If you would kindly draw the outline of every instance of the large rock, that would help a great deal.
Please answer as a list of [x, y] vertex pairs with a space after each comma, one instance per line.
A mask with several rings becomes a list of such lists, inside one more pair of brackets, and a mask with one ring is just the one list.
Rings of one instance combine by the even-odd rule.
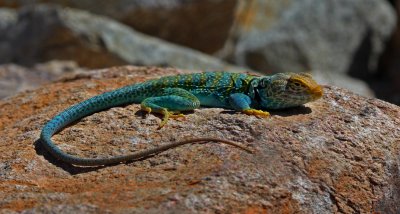
[[[320, 70], [337, 73], [362, 73], [375, 71], [379, 55], [382, 51], [385, 43], [393, 30], [396, 22], [396, 14], [392, 7], [384, 0], [303, 0], [293, 1], [289, 0], [276, 2], [270, 1], [256, 0], [242, 4], [249, 4], [237, 13], [247, 15], [246, 21], [238, 25], [233, 33], [236, 41], [233, 60], [240, 65], [247, 65], [256, 70], [271, 70], [275, 72], [289, 71]], [[270, 8], [274, 8], [272, 16], [265, 15]]]
[[[265, 73], [276, 72], [315, 70], [321, 72], [314, 75], [324, 78], [323, 82], [350, 89], [362, 95], [372, 97], [374, 93], [367, 84], [354, 78], [373, 79], [365, 77], [375, 70], [377, 60], [385, 40], [393, 27], [395, 18], [392, 9], [382, 0], [321, 1], [311, 0], [300, 0], [268, 1], [260, 0], [248, 1], [206, 0], [155, 0], [109, 1], [79, 0], [65, 1], [59, 0], [45, 1], [39, 0], [29, 1], [17, 0], [12, 2], [0, 0], [0, 6], [17, 7], [38, 3], [49, 2], [82, 9], [95, 13], [109, 16], [127, 24], [139, 31], [212, 54], [219, 49], [216, 55], [233, 63], [237, 63], [244, 67], [248, 66]], [[159, 52], [158, 45], [142, 45], [141, 39], [135, 38], [139, 45], [133, 45], [139, 49], [152, 49], [143, 51], [126, 50], [131, 44], [115, 44], [123, 40], [133, 44], [127, 36], [114, 36], [106, 26], [102, 32], [118, 39], [105, 46], [103, 36], [98, 34], [97, 27], [92, 34], [94, 21], [79, 18], [81, 23], [90, 30], [85, 31], [70, 29], [69, 19], [62, 15], [61, 26], [49, 31], [53, 36], [38, 39], [41, 45], [47, 43], [48, 38], [52, 38], [53, 43], [44, 47], [30, 43], [16, 56], [8, 54], [15, 52], [14, 44], [6, 40], [3, 49], [3, 56], [8, 62], [27, 63], [38, 59], [42, 61], [53, 57], [78, 60], [80, 65], [91, 67], [104, 67], [129, 63], [145, 65], [169, 65], [183, 68], [222, 69], [230, 69], [230, 67], [219, 61], [223, 66], [216, 65], [215, 59], [206, 58], [202, 55], [194, 55], [200, 62], [172, 51], [165, 51], [149, 56], [148, 52]], [[24, 36], [32, 34], [32, 30], [27, 30], [18, 39], [16, 47], [26, 43]], [[385, 89], [389, 87], [373, 87], [379, 97], [385, 97], [387, 90], [382, 93], [379, 89]], [[47, 14], [44, 19], [32, 23], [49, 23], [54, 16]], [[66, 23], [68, 26], [65, 32], [57, 33]], [[120, 32], [117, 27], [112, 29], [119, 35], [129, 35]], [[196, 64], [189, 68], [185, 62]], [[29, 24], [32, 17], [28, 16], [26, 19]], [[28, 49], [35, 53], [25, 53]], [[117, 45], [111, 50], [107, 47]], [[144, 54], [137, 58], [136, 54]], [[91, 19], [97, 19], [96, 15]], [[31, 39], [37, 39], [36, 35]], [[219, 50], [224, 44], [224, 48]]]
[[32, 0], [28, 1], [24, 0], [20, 0], [6, 1], [0, 0], [0, 7], [21, 7], [35, 3], [53, 3], [88, 11], [92, 13], [108, 16], [131, 27], [136, 30], [178, 44], [199, 50], [208, 53], [213, 53], [218, 50], [223, 46], [235, 17], [235, 8], [237, 4], [237, 0], [128, 0], [115, 0], [111, 1], [107, 0], [71, 0], [67, 1], [63, 0]]
[[286, 72], [319, 71], [315, 75], [323, 78], [323, 82], [328, 82], [334, 85], [347, 88], [364, 96], [374, 96], [370, 86], [363, 82], [353, 77], [365, 80], [377, 69], [378, 60], [387, 40], [394, 28], [396, 21], [396, 16], [392, 7], [385, 0], [297, 0], [273, 1], [255, 0], [240, 2], [234, 27], [224, 49], [219, 52], [219, 56], [241, 66], [248, 66], [253, 69], [267, 73], [276, 72]]
[[139, 150], [186, 138], [212, 136], [239, 141], [256, 151], [254, 155], [226, 145], [214, 144], [185, 145], [139, 161], [104, 167], [75, 167], [56, 160], [46, 152], [37, 141], [42, 127], [52, 116], [73, 104], [95, 95], [115, 88], [168, 74], [189, 73], [183, 70], [151, 68], [122, 67], [90, 72], [83, 76], [77, 76], [0, 101], [0, 202], [1, 212], [96, 213], [100, 212], [125, 213], [308, 213], [399, 213], [400, 188], [399, 156], [400, 152], [400, 107], [375, 99], [366, 99], [341, 88], [324, 86], [325, 94], [322, 99], [299, 108], [272, 112], [271, 119], [262, 119], [215, 108], [200, 109], [186, 115], [186, 120], [178, 121], [171, 120], [164, 128], [156, 130], [161, 118], [152, 114], [146, 117], [138, 111], [141, 107], [137, 104], [114, 108], [92, 115], [61, 131], [53, 139], [62, 149], [70, 153], [87, 157], [117, 155]]
[[241, 70], [241, 69], [227, 64], [217, 59], [190, 49], [171, 44], [152, 37], [146, 36], [110, 19], [90, 14], [86, 12], [74, 9], [63, 9], [59, 7], [42, 6], [26, 7], [19, 12], [17, 21], [8, 21], [16, 24], [6, 24], [0, 36], [0, 63], [7, 63], [11, 62], [24, 65], [31, 65], [53, 59], [74, 60], [81, 66], [95, 68], [126, 64], [152, 65], [169, 66], [184, 68], [218, 70]]

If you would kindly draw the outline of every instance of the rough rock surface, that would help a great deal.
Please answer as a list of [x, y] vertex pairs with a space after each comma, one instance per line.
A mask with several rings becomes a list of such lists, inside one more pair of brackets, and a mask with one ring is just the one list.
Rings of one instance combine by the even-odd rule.
[[[79, 10], [41, 5], [33, 7], [27, 7], [20, 10], [16, 21], [10, 18], [9, 24], [0, 24], [0, 27], [4, 25], [0, 39], [0, 63], [14, 63], [24, 65], [29, 65], [54, 59], [71, 60], [76, 61], [80, 66], [94, 68], [105, 67], [125, 64], [169, 66], [190, 69], [215, 70], [242, 70], [234, 66], [229, 65], [215, 58], [190, 49], [165, 42], [156, 38], [150, 37], [135, 31], [124, 25], [107, 18], [95, 15]], [[0, 16], [11, 17], [8, 9], [5, 13], [0, 12]]]
[[57, 79], [61, 77], [60, 76], [75, 72], [81, 72], [86, 69], [80, 68], [74, 62], [68, 61], [50, 61], [50, 62], [38, 64], [30, 68], [26, 68], [18, 65], [10, 64], [0, 65], [0, 99], [5, 97], [10, 96], [22, 91], [35, 89], [39, 86]]
[[237, 0], [128, 0], [115, 0], [111, 1], [105, 0], [71, 0], [67, 1], [63, 0], [32, 0], [28, 1], [24, 0], [0, 0], [0, 7], [21, 7], [34, 4], [45, 3], [59, 4], [65, 7], [70, 7], [88, 11], [93, 13], [110, 17], [129, 26], [138, 31], [178, 44], [208, 53], [213, 53], [218, 50], [223, 46], [233, 22]]
[[161, 118], [155, 115], [144, 115], [137, 104], [113, 108], [87, 117], [58, 133], [53, 139], [62, 149], [70, 153], [90, 157], [123, 154], [186, 138], [205, 136], [213, 136], [238, 141], [255, 150], [256, 154], [250, 154], [232, 147], [213, 143], [185, 145], [139, 161], [104, 167], [75, 167], [58, 161], [45, 152], [37, 140], [43, 124], [66, 107], [90, 97], [115, 88], [168, 74], [175, 74], [191, 72], [182, 70], [139, 67], [121, 67], [89, 72], [82, 75], [74, 76], [29, 92], [25, 92], [0, 101], [0, 202], [1, 214], [14, 211], [67, 213], [95, 213], [100, 212], [123, 213], [191, 213], [195, 212], [214, 213], [330, 213], [334, 212], [349, 213], [370, 213], [374, 211], [385, 213], [399, 213], [400, 188], [400, 108], [380, 100], [363, 98], [343, 89], [326, 86], [324, 98], [299, 108], [272, 112], [271, 119], [261, 119], [217, 108], [205, 108], [186, 114], [186, 119], [181, 121], [171, 120], [164, 128], [156, 130]]

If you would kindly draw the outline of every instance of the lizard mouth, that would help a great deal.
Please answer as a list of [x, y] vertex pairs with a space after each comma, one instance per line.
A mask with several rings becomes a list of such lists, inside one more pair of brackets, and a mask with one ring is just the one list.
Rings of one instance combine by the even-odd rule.
[[310, 88], [310, 93], [315, 100], [321, 98], [323, 94], [323, 88], [319, 85], [317, 85], [317, 86], [311, 89]]

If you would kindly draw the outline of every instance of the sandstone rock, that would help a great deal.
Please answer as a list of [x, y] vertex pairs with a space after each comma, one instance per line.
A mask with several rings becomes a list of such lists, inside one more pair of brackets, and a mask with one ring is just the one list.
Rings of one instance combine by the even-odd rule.
[[71, 0], [67, 1], [63, 0], [32, 0], [28, 1], [24, 0], [4, 1], [0, 1], [0, 7], [21, 7], [35, 3], [46, 3], [59, 4], [63, 6], [76, 8], [93, 13], [110, 17], [129, 26], [138, 31], [178, 44], [208, 53], [213, 53], [223, 47], [231, 26], [234, 20], [234, 16], [237, 0], [132, 0], [128, 1], [124, 0], [116, 0], [112, 1], [104, 0]]
[[77, 62], [80, 66], [94, 68], [125, 64], [155, 65], [208, 70], [243, 70], [237, 67], [231, 66], [217, 59], [186, 48], [164, 42], [158, 39], [146, 36], [112, 20], [107, 18], [93, 15], [83, 11], [72, 9], [64, 9], [57, 7], [45, 6], [26, 7], [19, 12], [16, 24], [8, 26], [0, 37], [0, 63], [7, 63], [11, 62], [24, 65], [29, 65], [54, 59], [72, 60]]
[[12, 64], [0, 65], [0, 99], [5, 97], [10, 96], [22, 91], [35, 89], [39, 86], [57, 79], [66, 74], [74, 72], [82, 72], [85, 70], [78, 67], [75, 62], [67, 61], [50, 61], [50, 62], [38, 64], [31, 68], [27, 68], [17, 65]]
[[123, 154], [190, 137], [211, 136], [239, 141], [256, 151], [254, 155], [228, 146], [216, 144], [203, 144], [185, 145], [139, 161], [104, 167], [74, 167], [58, 161], [44, 151], [37, 141], [43, 124], [57, 113], [69, 106], [99, 93], [129, 84], [165, 75], [192, 72], [183, 70], [135, 67], [121, 67], [88, 72], [85, 77], [68, 79], [0, 101], [0, 202], [1, 212], [96, 213], [100, 212], [121, 213], [197, 213], [373, 213], [399, 213], [400, 188], [399, 156], [400, 150], [400, 107], [375, 99], [368, 99], [336, 87], [326, 86], [324, 98], [299, 108], [272, 112], [271, 119], [261, 119], [217, 108], [205, 108], [186, 114], [186, 119], [181, 121], [170, 121], [164, 129], [156, 130], [161, 118], [152, 114], [146, 116], [140, 112], [137, 104], [114, 108], [94, 114], [68, 127], [52, 138], [64, 150], [74, 154], [89, 157]]

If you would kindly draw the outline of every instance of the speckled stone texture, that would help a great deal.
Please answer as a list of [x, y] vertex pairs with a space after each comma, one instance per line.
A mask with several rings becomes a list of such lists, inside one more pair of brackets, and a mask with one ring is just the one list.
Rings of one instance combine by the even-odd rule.
[[384, 213], [399, 213], [400, 187], [400, 107], [375, 99], [368, 99], [339, 88], [326, 86], [324, 98], [299, 108], [271, 112], [271, 119], [262, 119], [218, 108], [204, 108], [187, 113], [185, 120], [171, 120], [164, 128], [156, 130], [161, 118], [157, 115], [141, 113], [137, 104], [113, 108], [87, 117], [58, 133], [53, 139], [60, 147], [69, 153], [87, 157], [96, 157], [123, 154], [186, 138], [210, 136], [239, 141], [258, 152], [251, 154], [230, 146], [213, 143], [185, 145], [139, 161], [104, 167], [75, 167], [58, 161], [44, 151], [37, 141], [42, 127], [52, 116], [73, 104], [95, 95], [129, 84], [165, 75], [193, 72], [180, 70], [142, 67], [116, 67], [67, 77], [55, 83], [46, 85], [36, 90], [22, 93], [0, 101], [0, 213], [21, 212], [88, 213], [194, 213], [370, 213], [376, 211]]

